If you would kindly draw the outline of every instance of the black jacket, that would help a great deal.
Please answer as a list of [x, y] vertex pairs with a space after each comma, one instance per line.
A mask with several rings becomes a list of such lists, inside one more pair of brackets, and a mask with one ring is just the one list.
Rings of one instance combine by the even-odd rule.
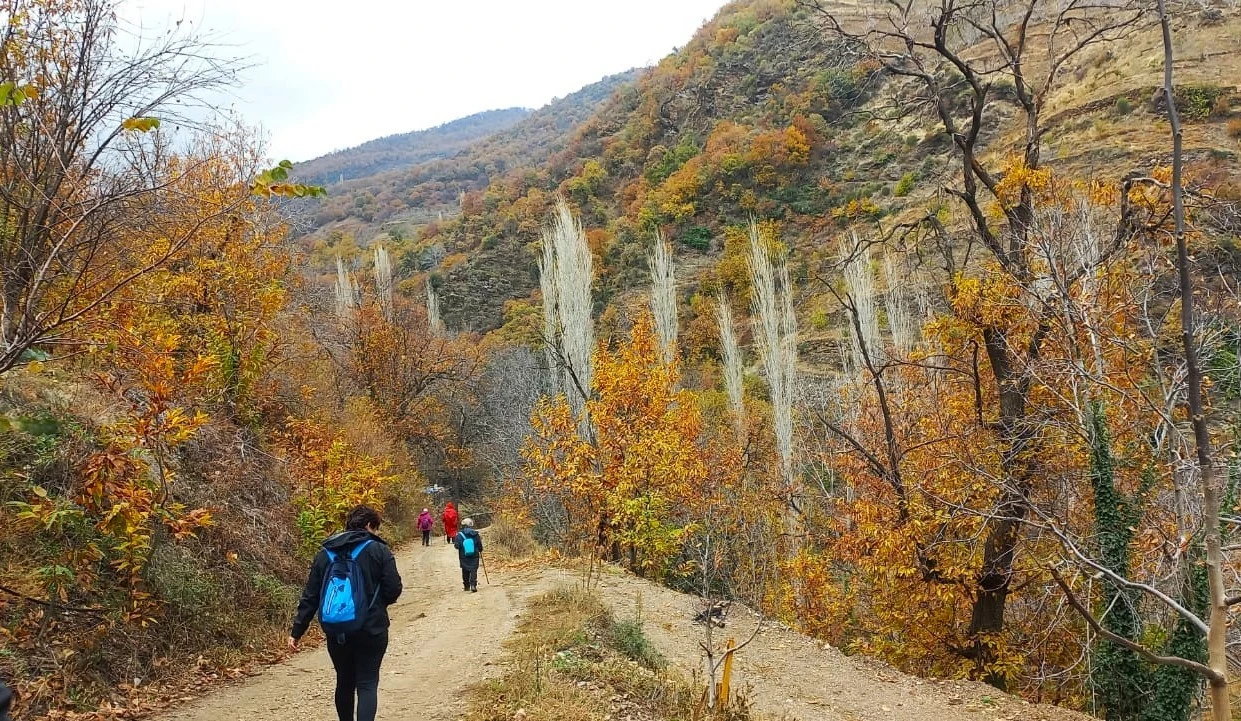
[[[478, 569], [483, 548], [482, 538], [476, 529], [468, 527], [463, 527], [458, 533], [452, 542], [458, 551], [460, 566], [464, 569]], [[470, 557], [465, 556], [463, 546], [463, 540], [466, 536], [474, 539], [476, 552], [474, 556]]]
[[12, 697], [11, 691], [3, 681], [0, 681], [0, 721], [9, 721], [9, 714]]
[[[338, 554], [350, 552], [356, 545], [369, 538], [372, 542], [359, 554], [358, 561], [368, 597], [378, 592], [374, 607], [369, 611], [363, 631], [376, 636], [386, 632], [390, 624], [387, 607], [398, 599], [402, 591], [402, 584], [393, 554], [384, 540], [366, 531], [345, 531], [328, 538], [323, 543], [323, 549], [329, 549]], [[301, 596], [293, 625], [290, 634], [293, 638], [302, 638], [318, 610], [324, 576], [330, 564], [326, 551], [320, 550], [314, 559], [305, 587]]]

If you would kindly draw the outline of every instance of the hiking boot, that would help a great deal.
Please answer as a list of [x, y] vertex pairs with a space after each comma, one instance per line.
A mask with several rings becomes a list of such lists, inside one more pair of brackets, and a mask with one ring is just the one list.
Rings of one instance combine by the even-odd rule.
[[475, 593], [478, 591], [477, 587], [473, 587], [469, 590], [474, 593]]

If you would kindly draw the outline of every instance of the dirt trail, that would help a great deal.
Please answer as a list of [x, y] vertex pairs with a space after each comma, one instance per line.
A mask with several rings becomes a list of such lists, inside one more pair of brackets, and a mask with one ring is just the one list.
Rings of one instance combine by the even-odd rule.
[[[502, 643], [512, 633], [530, 597], [555, 586], [582, 582], [580, 574], [548, 567], [525, 570], [490, 568], [490, 582], [476, 594], [463, 594], [454, 550], [442, 543], [428, 548], [417, 546], [397, 555], [407, 591], [391, 610], [393, 629], [380, 683], [379, 721], [453, 721], [461, 717], [462, 693], [470, 684], [501, 673]], [[1030, 705], [980, 684], [930, 681], [906, 676], [880, 663], [843, 654], [782, 627], [771, 625], [736, 659], [734, 688], [746, 688], [760, 717], [818, 721], [1087, 721], [1089, 717], [1052, 707]], [[214, 721], [261, 718], [265, 721], [335, 721], [332, 699], [334, 676], [324, 647], [299, 654], [236, 686], [225, 688], [159, 718], [163, 721]], [[599, 589], [619, 618], [632, 617], [640, 594], [646, 631], [661, 653], [689, 676], [699, 667], [702, 627], [691, 622], [695, 599], [618, 572], [604, 576]], [[756, 618], [735, 607], [722, 636], [747, 637]], [[453, 663], [468, 653], [472, 663]]]
[[[502, 657], [501, 642], [510, 635], [528, 598], [556, 582], [557, 573], [506, 572], [490, 567], [490, 585], [481, 582], [478, 594], [463, 593], [456, 551], [441, 539], [427, 549], [419, 545], [397, 554], [398, 565], [406, 590], [390, 610], [392, 624], [388, 649], [381, 671], [378, 721], [446, 721], [458, 718], [463, 689], [469, 684], [500, 672], [495, 663]], [[164, 721], [222, 721], [249, 719], [268, 721], [336, 721], [333, 703], [334, 676], [325, 646], [298, 654], [237, 686], [225, 688], [161, 717]], [[454, 662], [467, 654], [475, 660], [462, 665]]]
[[[1033, 705], [979, 683], [929, 680], [908, 676], [877, 660], [851, 656], [777, 624], [767, 623], [751, 644], [738, 654], [734, 662], [733, 687], [745, 691], [759, 714], [765, 717], [819, 721], [1098, 721], [1091, 717], [1057, 707]], [[691, 621], [698, 608], [696, 598], [619, 573], [605, 574], [599, 588], [618, 618], [634, 618], [640, 595], [645, 632], [670, 662], [689, 675], [702, 668], [703, 627]], [[734, 605], [724, 628], [713, 631], [717, 642], [732, 637], [740, 643], [751, 635], [758, 618], [746, 609]]]

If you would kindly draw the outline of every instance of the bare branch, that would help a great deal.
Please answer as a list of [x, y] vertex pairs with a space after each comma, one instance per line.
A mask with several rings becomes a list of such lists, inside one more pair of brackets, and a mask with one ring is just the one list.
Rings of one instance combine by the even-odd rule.
[[1048, 568], [1050, 573], [1063, 592], [1068, 602], [1095, 632], [1112, 642], [1136, 653], [1152, 664], [1183, 667], [1210, 680], [1218, 679], [1220, 675], [1206, 665], [1185, 658], [1156, 655], [1141, 645], [1123, 637], [1103, 627], [1099, 622], [1084, 606], [1076, 596], [1072, 589], [1055, 568]]

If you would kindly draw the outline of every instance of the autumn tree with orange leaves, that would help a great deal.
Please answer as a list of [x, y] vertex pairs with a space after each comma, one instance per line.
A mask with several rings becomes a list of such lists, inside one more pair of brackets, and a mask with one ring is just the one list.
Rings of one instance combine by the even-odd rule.
[[675, 363], [664, 363], [649, 317], [644, 313], [635, 322], [628, 340], [615, 350], [600, 349], [595, 353], [593, 383], [596, 393], [584, 404], [595, 431], [586, 436], [564, 395], [541, 402], [533, 418], [534, 431], [523, 453], [536, 492], [556, 497], [568, 517], [564, 540], [567, 546], [624, 562], [641, 574], [659, 578], [668, 570], [667, 563], [680, 553], [682, 541], [696, 527], [697, 509], [735, 465], [727, 462], [729, 452], [707, 438], [699, 402], [690, 391], [675, 388], [679, 375]]

